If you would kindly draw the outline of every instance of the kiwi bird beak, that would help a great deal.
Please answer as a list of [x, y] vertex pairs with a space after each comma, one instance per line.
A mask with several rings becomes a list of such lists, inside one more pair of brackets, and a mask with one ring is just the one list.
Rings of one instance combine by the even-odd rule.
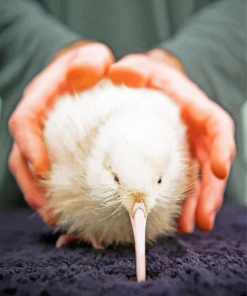
[[132, 213], [130, 213], [130, 217], [134, 236], [135, 243], [136, 265], [137, 282], [145, 281], [146, 277], [146, 268], [145, 247], [145, 237], [146, 223], [147, 217], [146, 210], [145, 206], [143, 202], [136, 202], [133, 207]]

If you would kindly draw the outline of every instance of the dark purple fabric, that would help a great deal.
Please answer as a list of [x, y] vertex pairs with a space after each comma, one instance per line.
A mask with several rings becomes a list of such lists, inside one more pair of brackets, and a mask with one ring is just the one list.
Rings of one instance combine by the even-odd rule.
[[90, 245], [72, 246], [61, 249], [53, 248], [58, 234], [53, 233], [42, 223], [38, 217], [29, 211], [15, 212], [0, 212], [0, 295], [39, 295], [44, 296], [55, 295], [115, 295], [208, 295], [246, 295], [246, 289], [247, 262], [246, 251], [246, 208], [228, 205], [223, 207], [217, 218], [215, 229], [209, 233], [197, 231], [190, 235], [179, 235], [161, 239], [152, 246], [147, 246], [147, 268], [148, 280], [144, 283], [139, 284], [135, 282], [135, 269], [134, 252], [132, 247], [118, 247], [100, 251], [93, 250]]

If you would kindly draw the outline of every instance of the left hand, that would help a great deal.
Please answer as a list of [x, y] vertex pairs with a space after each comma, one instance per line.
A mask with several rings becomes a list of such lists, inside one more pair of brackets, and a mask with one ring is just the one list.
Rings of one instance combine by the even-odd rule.
[[28, 84], [20, 101], [10, 118], [9, 122], [9, 126], [13, 139], [13, 145], [9, 160], [9, 167], [19, 186], [27, 203], [38, 212], [45, 222], [50, 225], [55, 224], [56, 220], [52, 213], [46, 209], [47, 202], [47, 198], [43, 189], [40, 185], [40, 181], [50, 169], [50, 164], [47, 150], [44, 142], [43, 135], [44, 122], [48, 114], [54, 105], [59, 96], [65, 93], [74, 93], [91, 87], [104, 77], [105, 73], [114, 60], [111, 50], [105, 44], [83, 40], [79, 40], [57, 51], [51, 62]]
[[224, 191], [232, 162], [236, 153], [236, 148], [234, 138], [234, 124], [230, 115], [214, 102], [186, 76], [185, 71], [180, 61], [170, 54], [162, 50], [156, 49], [146, 54], [134, 54], [126, 56], [118, 62], [112, 65], [108, 74], [109, 78], [115, 83], [124, 83], [133, 87], [148, 87], [157, 89], [162, 91], [172, 98], [179, 106], [181, 110], [181, 116], [187, 125], [191, 151], [200, 165], [201, 173], [201, 179], [197, 179], [197, 189], [194, 194], [188, 197], [184, 202], [181, 215], [179, 222], [179, 231], [187, 233], [193, 231], [195, 224], [204, 230], [209, 230], [213, 229], [215, 217], [223, 202]]

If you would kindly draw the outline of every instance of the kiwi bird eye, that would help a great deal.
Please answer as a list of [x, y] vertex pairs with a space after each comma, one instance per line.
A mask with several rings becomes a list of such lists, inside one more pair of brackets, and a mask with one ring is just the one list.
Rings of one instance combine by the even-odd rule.
[[120, 184], [120, 183], [119, 179], [117, 175], [114, 175], [114, 181], [119, 184]]
[[157, 182], [159, 184], [163, 183], [162, 182], [162, 178], [159, 178]]

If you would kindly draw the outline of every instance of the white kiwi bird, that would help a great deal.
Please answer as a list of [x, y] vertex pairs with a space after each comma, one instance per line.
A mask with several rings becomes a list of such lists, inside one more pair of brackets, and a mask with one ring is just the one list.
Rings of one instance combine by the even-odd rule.
[[57, 242], [57, 246], [64, 244], [72, 237], [81, 237], [92, 242], [93, 246], [97, 248], [114, 244], [135, 243], [137, 281], [144, 281], [146, 276], [145, 255], [145, 241], [154, 241], [158, 236], [172, 234], [176, 228], [174, 219], [180, 212], [182, 202], [191, 186], [191, 176], [193, 176], [193, 163], [187, 139], [186, 128], [181, 119], [178, 106], [169, 98], [159, 91], [143, 88], [131, 88], [124, 85], [114, 85], [108, 80], [104, 79], [91, 89], [71, 96], [67, 94], [59, 98], [52, 111], [48, 114], [44, 128], [44, 139], [47, 147], [51, 168], [47, 174], [43, 183], [48, 201], [48, 208], [52, 210], [57, 220], [57, 227], [67, 232], [69, 236], [61, 236]]

